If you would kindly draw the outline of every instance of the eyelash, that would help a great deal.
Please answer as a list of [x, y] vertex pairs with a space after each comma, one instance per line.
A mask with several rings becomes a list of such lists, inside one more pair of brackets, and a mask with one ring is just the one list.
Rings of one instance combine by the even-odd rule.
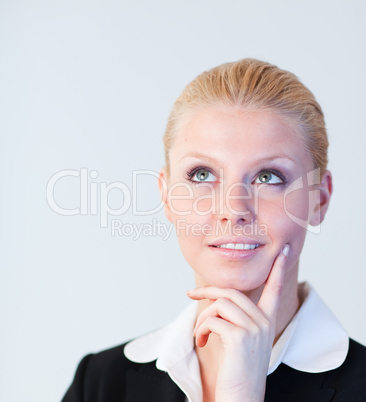
[[261, 174], [266, 173], [270, 173], [278, 177], [282, 182], [280, 183], [275, 183], [270, 185], [282, 185], [287, 184], [287, 180], [283, 174], [277, 170], [273, 169], [262, 169], [256, 176], [254, 180], [255, 181]]
[[[193, 178], [197, 172], [201, 171], [206, 171], [214, 175], [215, 175], [212, 170], [204, 166], [196, 166], [186, 172], [187, 177], [185, 178], [189, 181], [195, 184], [205, 183], [204, 182], [200, 182], [195, 180], [193, 180]], [[283, 185], [287, 184], [287, 180], [283, 174], [277, 170], [273, 169], [262, 169], [262, 170], [258, 172], [253, 181], [254, 183], [260, 175], [264, 173], [270, 173], [278, 177], [282, 181], [281, 183], [271, 184], [272, 185]], [[207, 182], [210, 183], [214, 183], [212, 182]]]
[[[204, 166], [197, 166], [195, 167], [194, 167], [188, 171], [186, 173], [187, 176], [186, 179], [191, 182], [195, 184], [197, 184], [204, 183], [192, 179], [195, 175], [198, 172], [202, 170], [202, 171], [206, 171], [214, 175], [215, 175], [212, 171], [212, 170]], [[210, 183], [212, 183], [211, 181]]]

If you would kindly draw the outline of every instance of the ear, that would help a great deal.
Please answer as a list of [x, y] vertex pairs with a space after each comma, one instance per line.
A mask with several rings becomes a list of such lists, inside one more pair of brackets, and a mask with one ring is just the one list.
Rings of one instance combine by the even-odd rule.
[[167, 218], [171, 223], [172, 221], [172, 216], [171, 211], [169, 207], [168, 196], [168, 176], [167, 171], [165, 166], [164, 168], [160, 170], [158, 182], [161, 199], [164, 205], [164, 211]]
[[332, 176], [330, 171], [326, 170], [323, 174], [320, 182], [317, 188], [317, 193], [316, 198], [312, 212], [309, 218], [309, 224], [313, 226], [317, 226], [323, 221], [329, 206], [331, 196], [333, 191], [333, 187]]

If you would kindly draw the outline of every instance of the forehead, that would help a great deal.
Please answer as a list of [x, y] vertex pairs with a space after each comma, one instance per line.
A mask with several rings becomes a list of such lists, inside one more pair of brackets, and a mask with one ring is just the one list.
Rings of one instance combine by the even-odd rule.
[[311, 157], [307, 150], [300, 134], [294, 129], [293, 125], [285, 121], [283, 117], [273, 111], [265, 110], [246, 111], [234, 109], [228, 109], [208, 107], [197, 111], [192, 115], [177, 133], [170, 152], [170, 162], [171, 166], [183, 159], [197, 153], [206, 154], [211, 158], [227, 163], [239, 161], [252, 161], [258, 158], [264, 158], [276, 155], [282, 155], [303, 162]]

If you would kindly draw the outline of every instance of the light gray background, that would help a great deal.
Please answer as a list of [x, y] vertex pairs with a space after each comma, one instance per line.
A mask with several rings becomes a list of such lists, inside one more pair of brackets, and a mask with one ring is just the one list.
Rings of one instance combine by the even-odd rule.
[[[365, 297], [366, 268], [364, 263], [365, 241], [365, 113], [366, 109], [365, 2], [356, 0], [266, 1], [123, 1], [111, 0], [17, 1], [1, 0], [0, 5], [0, 178], [1, 188], [0, 211], [0, 326], [0, 401], [58, 402], [71, 381], [78, 361], [85, 354], [115, 345], [166, 323], [188, 302], [184, 292], [193, 286], [192, 275], [180, 252], [174, 235], [164, 242], [161, 237], [112, 237], [110, 228], [100, 228], [99, 216], [58, 216], [46, 203], [46, 183], [58, 170], [86, 168], [100, 173], [95, 183], [119, 181], [131, 185], [133, 170], [144, 169], [159, 170], [163, 165], [162, 134], [172, 103], [186, 84], [199, 73], [220, 63], [250, 56], [269, 61], [293, 72], [315, 93], [325, 112], [331, 144], [330, 157], [335, 187], [334, 197], [320, 235], [309, 235], [301, 263], [301, 279], [308, 279], [331, 307], [352, 337], [366, 344]], [[61, 181], [55, 192], [59, 203], [70, 208], [78, 206], [78, 179], [71, 178]], [[160, 203], [156, 181], [152, 177], [142, 180], [138, 189], [139, 207], [146, 208]], [[135, 217], [130, 210], [120, 218], [125, 223], [149, 223], [154, 218], [168, 224], [161, 212], [151, 217]], [[114, 191], [111, 201], [115, 208], [121, 204], [120, 193]]]

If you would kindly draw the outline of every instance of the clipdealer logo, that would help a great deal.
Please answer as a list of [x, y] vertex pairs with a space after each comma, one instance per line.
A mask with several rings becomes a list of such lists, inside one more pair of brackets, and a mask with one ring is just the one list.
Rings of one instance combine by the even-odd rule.
[[[89, 215], [93, 216], [100, 215], [100, 228], [107, 228], [109, 224], [109, 218], [124, 215], [132, 206], [132, 215], [137, 216], [145, 216], [152, 215], [164, 208], [163, 200], [151, 209], [142, 211], [137, 208], [137, 193], [139, 176], [151, 176], [159, 180], [159, 173], [151, 170], [144, 170], [132, 171], [132, 189], [124, 183], [119, 181], [108, 183], [95, 181], [99, 175], [98, 171], [85, 168], [79, 170], [69, 169], [62, 170], [52, 175], [47, 184], [46, 192], [47, 202], [52, 211], [62, 216]], [[283, 199], [283, 207], [286, 214], [293, 222], [310, 232], [314, 234], [320, 233], [320, 226], [310, 226], [308, 220], [310, 215], [311, 201], [315, 197], [319, 198], [320, 168], [307, 173], [305, 181], [301, 176], [288, 185], [284, 192]], [[194, 213], [200, 216], [213, 213], [216, 209], [216, 189], [209, 183], [203, 183], [210, 189], [210, 193], [203, 196], [204, 199], [211, 198], [211, 207], [206, 211], [198, 211], [198, 202], [200, 198], [196, 199], [189, 183], [174, 183], [168, 190], [167, 183], [163, 181], [162, 186], [168, 191], [168, 199], [192, 200], [192, 210], [184, 211], [173, 211], [177, 216], [186, 216]], [[253, 189], [244, 183], [234, 183], [229, 188], [228, 194], [219, 193], [219, 204], [220, 212], [226, 202], [226, 206], [231, 212], [243, 215], [243, 211], [236, 211], [231, 208], [230, 199], [252, 200], [255, 214], [259, 213], [259, 197], [260, 189]], [[80, 193], [80, 201], [77, 207], [68, 209], [59, 204], [55, 198], [55, 189], [58, 183], [68, 177], [79, 179]], [[300, 218], [288, 209], [286, 201], [289, 196], [296, 191], [306, 188], [308, 195], [309, 207], [307, 219]], [[130, 230], [129, 225], [117, 219], [111, 219], [112, 229], [112, 235], [124, 233], [142, 233], [142, 229], [136, 230]], [[122, 196], [122, 201], [119, 208], [111, 208], [109, 201], [109, 195], [112, 190], [118, 190]], [[247, 195], [232, 195], [230, 191], [237, 187], [244, 187], [247, 191]], [[173, 192], [178, 186], [188, 190], [188, 194], [182, 195], [174, 195]], [[151, 233], [162, 233], [161, 226], [157, 225]], [[172, 233], [172, 228], [165, 228], [164, 233]], [[262, 183], [261, 189], [269, 185]], [[143, 231], [146, 233], [150, 231], [145, 227]]]
[[[87, 168], [81, 168], [80, 170], [66, 169], [55, 173], [49, 180], [46, 187], [46, 194], [47, 202], [52, 211], [62, 216], [89, 215], [95, 216], [100, 215], [100, 228], [108, 228], [108, 216], [123, 216], [132, 206], [132, 213], [136, 216], [141, 216], [152, 215], [160, 211], [164, 206], [162, 201], [155, 207], [146, 211], [140, 211], [137, 207], [137, 193], [138, 177], [142, 175], [148, 175], [158, 178], [159, 174], [150, 170], [141, 170], [132, 172], [132, 191], [124, 182], [116, 181], [110, 183], [91, 181], [97, 179], [99, 175], [98, 171], [92, 169], [89, 173]], [[55, 198], [55, 189], [57, 184], [64, 179], [70, 177], [72, 177], [79, 180], [80, 186], [80, 205], [72, 209], [68, 209], [59, 204]], [[118, 190], [122, 196], [122, 205], [118, 208], [112, 208], [109, 204], [109, 195], [112, 190]], [[100, 201], [98, 206], [98, 197]]]

